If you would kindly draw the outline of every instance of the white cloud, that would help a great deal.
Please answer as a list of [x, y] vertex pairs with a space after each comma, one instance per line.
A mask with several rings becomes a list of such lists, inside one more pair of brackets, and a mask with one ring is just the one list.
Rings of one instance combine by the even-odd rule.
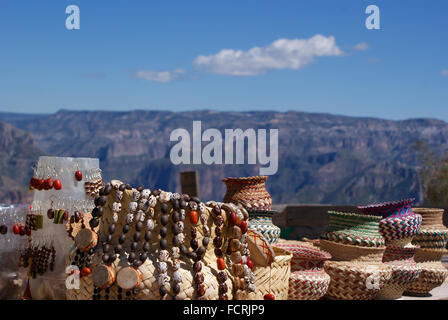
[[281, 39], [275, 40], [272, 44], [262, 47], [254, 47], [246, 51], [229, 49], [224, 49], [216, 54], [207, 56], [203, 55], [198, 56], [194, 61], [194, 65], [212, 73], [237, 76], [250, 76], [264, 73], [270, 70], [291, 69], [296, 70], [304, 66], [313, 62], [316, 57], [331, 56], [341, 56], [343, 53], [336, 44], [333, 36], [326, 37], [318, 34], [308, 39]]
[[165, 83], [170, 82], [178, 78], [187, 72], [183, 69], [175, 69], [177, 70], [169, 71], [162, 71], [140, 70], [135, 73], [136, 77], [141, 79], [158, 82]]
[[448, 69], [442, 69], [441, 72], [442, 76], [448, 76]]
[[369, 49], [370, 47], [370, 45], [369, 44], [365, 42], [360, 42], [362, 43], [359, 43], [353, 46], [353, 49], [357, 51], [365, 51]]

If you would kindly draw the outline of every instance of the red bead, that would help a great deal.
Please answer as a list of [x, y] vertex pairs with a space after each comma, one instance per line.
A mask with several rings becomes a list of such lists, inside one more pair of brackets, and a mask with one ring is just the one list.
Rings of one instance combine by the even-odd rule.
[[82, 172], [79, 170], [78, 169], [75, 173], [75, 177], [77, 181], [81, 181], [83, 176], [82, 177]]
[[248, 228], [247, 222], [244, 220], [242, 221], [241, 222], [240, 227], [243, 234], [247, 232]]
[[25, 225], [24, 227], [23, 225], [19, 227], [19, 234], [22, 236], [26, 234], [26, 232]]
[[264, 295], [264, 300], [275, 300], [275, 296], [274, 295], [269, 293], [269, 294]]
[[253, 269], [253, 264], [252, 260], [248, 258], [247, 261], [247, 263], [246, 263], [249, 268], [252, 269]]
[[18, 225], [17, 224], [13, 226], [13, 233], [17, 235], [18, 234], [20, 233], [20, 229]]
[[50, 190], [53, 186], [53, 182], [52, 178], [48, 178], [44, 180], [44, 182], [43, 189], [46, 190]]
[[217, 266], [219, 270], [224, 270], [226, 266], [224, 259], [220, 257], [220, 258], [217, 259]]
[[236, 225], [237, 223], [237, 217], [235, 212], [231, 212], [229, 218], [229, 222], [230, 220], [231, 225]]
[[197, 225], [198, 219], [198, 215], [197, 211], [192, 210], [191, 212], [190, 210], [190, 216], [189, 218], [191, 223], [195, 225], [196, 223]]
[[36, 189], [41, 190], [43, 189], [44, 181], [43, 179], [39, 179], [36, 184]]
[[62, 187], [61, 181], [59, 179], [55, 179], [57, 180], [54, 180], [53, 185], [54, 189], [56, 190], [60, 190]]
[[82, 267], [81, 273], [80, 271], [81, 276], [87, 276], [92, 273], [91, 272], [90, 268], [86, 267], [84, 267], [83, 269]]

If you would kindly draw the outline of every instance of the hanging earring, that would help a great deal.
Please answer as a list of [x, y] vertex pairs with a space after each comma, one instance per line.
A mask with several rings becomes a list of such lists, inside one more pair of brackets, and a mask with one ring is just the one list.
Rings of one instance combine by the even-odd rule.
[[83, 176], [81, 171], [80, 169], [79, 162], [76, 163], [75, 179], [78, 181], [82, 181]]
[[50, 270], [50, 271], [54, 271], [54, 266], [56, 255], [56, 251], [54, 247], [54, 239], [52, 236], [51, 243], [51, 258], [49, 266]]
[[51, 199], [52, 195], [50, 198], [50, 199], [51, 202], [50, 207], [47, 211], [47, 217], [52, 220], [54, 219], [55, 215], [54, 205], [54, 201]]

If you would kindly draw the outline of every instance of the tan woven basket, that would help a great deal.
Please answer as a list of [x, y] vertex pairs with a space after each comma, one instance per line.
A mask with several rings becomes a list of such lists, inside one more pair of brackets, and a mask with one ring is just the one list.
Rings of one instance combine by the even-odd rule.
[[330, 284], [330, 276], [323, 271], [317, 272], [291, 272], [289, 283], [289, 291], [288, 300], [318, 300], [325, 295], [327, 291]]
[[416, 281], [407, 286], [404, 294], [412, 296], [427, 296], [433, 289], [442, 285], [448, 276], [448, 270], [439, 262], [424, 262], [417, 264], [421, 267], [421, 271]]
[[263, 300], [265, 294], [270, 293], [274, 295], [276, 300], [288, 300], [288, 294], [290, 271], [290, 264], [292, 257], [292, 253], [281, 248], [273, 247], [275, 255], [275, 259], [271, 266], [266, 267], [254, 266], [255, 285], [256, 289], [255, 292], [248, 294], [248, 299], [253, 300]]
[[386, 246], [380, 247], [364, 247], [344, 244], [332, 241], [320, 239], [320, 249], [321, 249], [330, 253], [332, 257], [332, 260], [337, 261], [365, 262], [381, 262], [383, 254], [386, 249]]
[[418, 248], [412, 245], [404, 248], [400, 247], [387, 247], [383, 257], [383, 262], [392, 268], [392, 277], [386, 285], [380, 292], [377, 298], [385, 300], [396, 299], [400, 298], [408, 285], [417, 280], [421, 269], [415, 261], [414, 258], [415, 252]]
[[421, 229], [434, 229], [447, 230], [443, 223], [443, 217], [444, 209], [432, 208], [413, 208], [414, 212], [421, 215], [422, 217]]
[[416, 250], [415, 257], [415, 261], [418, 262], [440, 262], [443, 255], [447, 254], [448, 250], [446, 249], [434, 249], [424, 248], [420, 248]]
[[253, 177], [232, 178], [232, 177], [221, 179], [226, 185], [227, 187], [223, 202], [239, 204], [248, 210], [266, 210], [270, 211], [272, 206], [272, 200], [270, 195], [266, 189], [265, 183], [269, 176], [251, 176]]
[[370, 300], [374, 299], [381, 289], [384, 287], [391, 277], [392, 273], [390, 267], [384, 264], [380, 263], [343, 262], [331, 261], [327, 261], [325, 264], [325, 272], [330, 275], [331, 279], [330, 285], [327, 292], [327, 297], [330, 299], [349, 300]]

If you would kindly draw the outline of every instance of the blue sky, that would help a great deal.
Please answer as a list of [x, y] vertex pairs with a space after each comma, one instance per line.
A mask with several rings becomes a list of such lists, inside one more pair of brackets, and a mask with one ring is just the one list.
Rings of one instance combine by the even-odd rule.
[[[151, 109], [179, 111], [197, 109], [236, 110], [293, 110], [396, 119], [431, 117], [448, 121], [448, 1], [360, 1], [346, 0], [332, 1], [264, 0], [178, 1], [144, 1], [54, 0], [43, 1], [1, 0], [0, 5], [0, 110], [31, 113], [54, 112], [62, 108], [77, 110], [116, 110]], [[68, 31], [65, 27], [65, 8], [73, 3], [80, 8], [81, 29]], [[380, 8], [381, 30], [365, 29], [365, 7], [374, 3]], [[324, 53], [313, 47], [314, 40], [327, 46]]]

